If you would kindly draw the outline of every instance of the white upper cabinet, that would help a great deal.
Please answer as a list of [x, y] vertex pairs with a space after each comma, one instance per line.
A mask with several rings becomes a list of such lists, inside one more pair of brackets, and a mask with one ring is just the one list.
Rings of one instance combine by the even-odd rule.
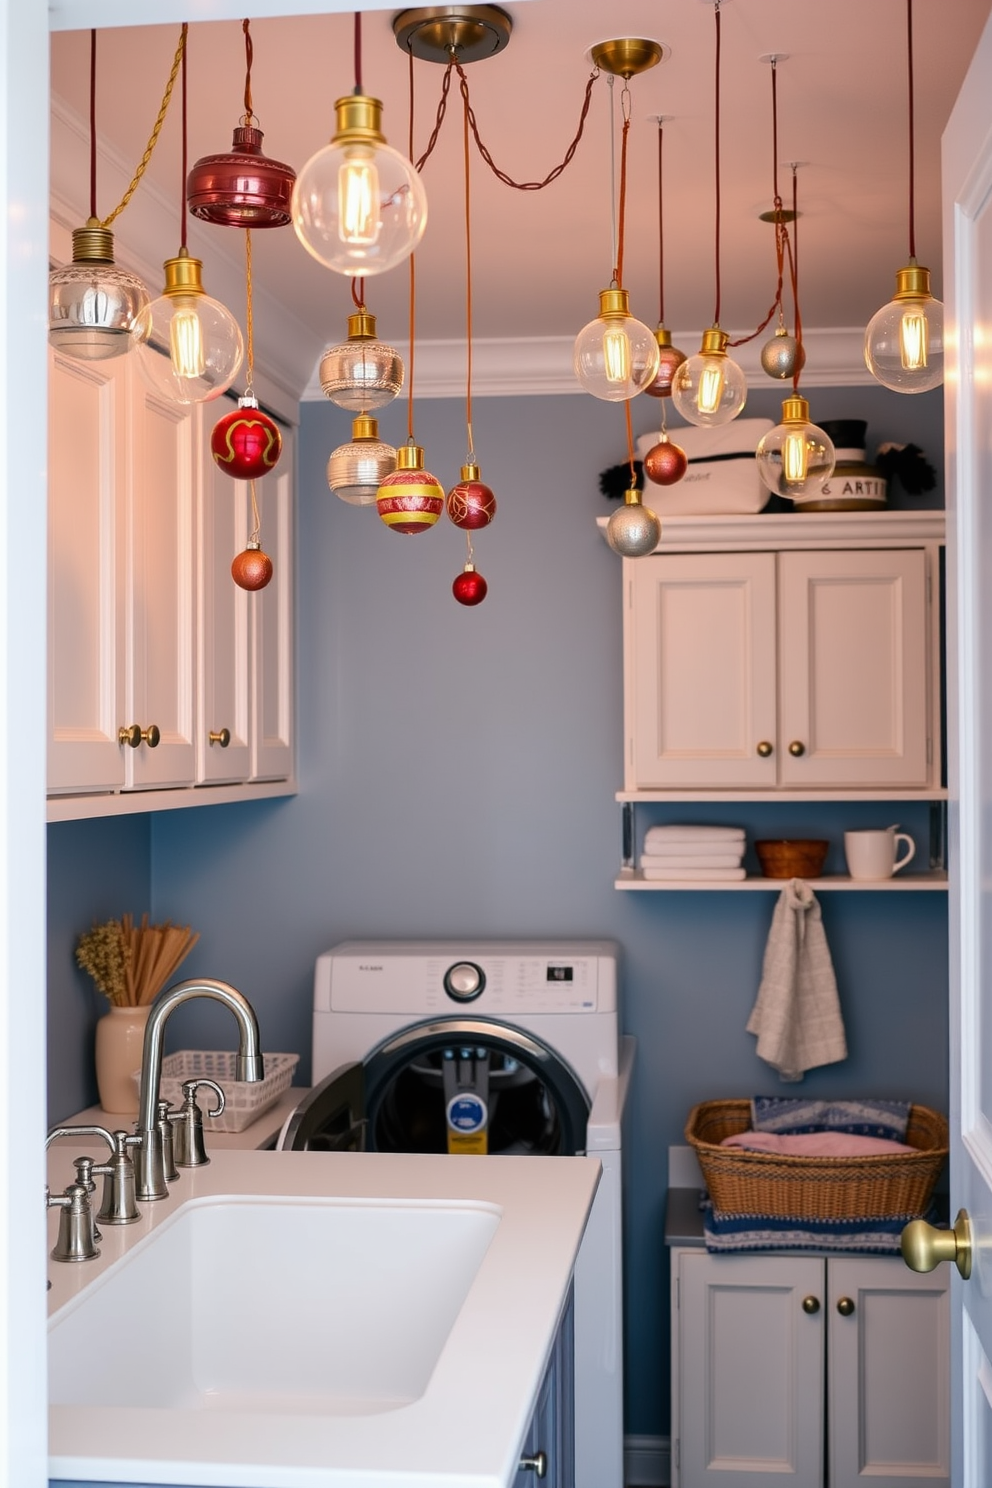
[[[833, 534], [833, 544], [802, 544], [808, 516], [793, 517], [787, 524], [760, 517], [751, 520], [749, 549], [719, 551], [719, 524], [707, 528], [707, 550], [697, 551], [666, 528], [659, 553], [625, 563], [625, 634], [626, 792], [705, 794], [709, 791], [770, 794], [798, 792], [935, 794], [940, 792], [938, 733], [938, 618], [933, 600], [939, 548], [935, 540], [904, 541], [898, 517], [889, 513], [890, 528], [874, 517], [871, 544], [843, 519], [816, 527]], [[760, 546], [766, 520], [769, 541]]]

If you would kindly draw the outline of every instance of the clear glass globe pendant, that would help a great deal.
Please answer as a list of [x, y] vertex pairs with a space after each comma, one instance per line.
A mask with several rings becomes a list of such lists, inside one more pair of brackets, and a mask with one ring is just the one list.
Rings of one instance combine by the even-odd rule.
[[867, 368], [879, 383], [895, 391], [911, 394], [930, 390], [943, 383], [943, 305], [930, 293], [930, 270], [913, 262], [896, 272], [896, 296], [873, 316], [866, 329], [864, 351]]
[[581, 330], [574, 343], [573, 364], [576, 377], [587, 392], [606, 401], [626, 401], [647, 388], [657, 376], [660, 357], [659, 344], [651, 328], [630, 316], [629, 293], [626, 289], [610, 288], [600, 292], [600, 313]]
[[93, 217], [72, 233], [72, 263], [52, 271], [49, 277], [49, 341], [58, 352], [83, 361], [106, 360], [125, 354], [132, 345], [130, 333], [139, 314], [149, 302], [148, 290], [137, 276], [117, 266], [114, 261], [112, 232]]
[[422, 238], [427, 222], [427, 199], [420, 177], [412, 162], [387, 144], [381, 130], [382, 103], [376, 98], [354, 93], [336, 101], [337, 129], [330, 144], [311, 157], [298, 173], [292, 196], [293, 226], [304, 248], [324, 266], [351, 277], [373, 275], [387, 271], [409, 256]]
[[672, 400], [682, 417], [696, 426], [712, 427], [726, 424], [739, 415], [745, 405], [747, 393], [746, 373], [727, 354], [728, 334], [715, 325], [704, 331], [700, 352], [682, 362], [675, 370], [672, 381]]
[[404, 377], [403, 362], [395, 348], [377, 340], [375, 316], [363, 310], [348, 317], [348, 341], [326, 348], [320, 363], [319, 376], [322, 391], [331, 401], [352, 412], [364, 412], [381, 407], [395, 398], [402, 386]]
[[396, 469], [397, 450], [379, 440], [377, 419], [361, 414], [353, 420], [352, 442], [335, 448], [328, 460], [327, 477], [330, 490], [345, 503], [357, 506], [372, 506], [376, 504], [378, 490], [385, 478]]
[[139, 366], [153, 388], [167, 398], [184, 405], [209, 401], [220, 396], [230, 387], [243, 361], [244, 348], [240, 329], [233, 315], [219, 302], [206, 295], [201, 280], [202, 261], [192, 257], [184, 246], [175, 257], [164, 262], [166, 281], [162, 296], [148, 304], [137, 318], [132, 334], [139, 351]]
[[756, 461], [762, 481], [774, 493], [787, 498], [796, 499], [820, 491], [834, 473], [835, 449], [828, 435], [809, 421], [809, 404], [805, 398], [794, 395], [783, 401], [782, 421], [759, 440], [756, 452]]

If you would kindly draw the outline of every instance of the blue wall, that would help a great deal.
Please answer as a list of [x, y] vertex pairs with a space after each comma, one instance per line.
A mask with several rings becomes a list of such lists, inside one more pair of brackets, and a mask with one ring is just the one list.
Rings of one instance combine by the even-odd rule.
[[[627, 1143], [627, 1431], [648, 1435], [668, 1431], [667, 1263], [662, 1238], [668, 1144], [681, 1141], [686, 1112], [697, 1100], [781, 1089], [743, 1028], [756, 991], [775, 894], [618, 893], [622, 718], [619, 566], [594, 525], [611, 508], [598, 493], [598, 471], [625, 458], [623, 410], [582, 397], [477, 400], [473, 425], [483, 473], [500, 500], [497, 521], [477, 538], [477, 563], [491, 585], [487, 601], [474, 611], [456, 605], [449, 589], [465, 558], [465, 538], [448, 524], [415, 539], [390, 534], [371, 511], [349, 508], [328, 493], [323, 470], [331, 448], [349, 438], [349, 419], [329, 404], [304, 406], [299, 467], [299, 796], [288, 800], [161, 813], [149, 819], [147, 844], [132, 819], [51, 828], [52, 1074], [58, 1116], [77, 1108], [80, 1085], [92, 1090], [85, 1018], [65, 1011], [84, 994], [64, 969], [74, 935], [95, 915], [145, 908], [133, 892], [147, 874], [154, 915], [193, 924], [203, 935], [186, 968], [230, 979], [254, 1000], [269, 1049], [304, 1051], [299, 1079], [307, 1079], [312, 969], [316, 953], [349, 936], [610, 936], [624, 947], [623, 1024], [639, 1041]], [[849, 1035], [850, 1059], [806, 1079], [809, 1093], [900, 1095], [947, 1108], [947, 925], [945, 895], [856, 893], [821, 896]], [[733, 820], [756, 834], [828, 835], [838, 844], [845, 826], [903, 823], [927, 854], [927, 808], [776, 805], [682, 809], [683, 819]], [[869, 450], [881, 439], [914, 440], [940, 466], [941, 396], [901, 398], [880, 388], [813, 392], [813, 418], [867, 417]], [[450, 486], [465, 453], [464, 408], [452, 400], [417, 405], [417, 435], [438, 478]], [[172, 1047], [230, 1044], [224, 1012], [203, 1005], [177, 1014]], [[381, 418], [382, 437], [402, 442], [406, 409], [393, 406]], [[778, 417], [781, 392], [753, 395], [747, 411]], [[634, 404], [635, 428], [646, 431], [659, 410]], [[133, 857], [134, 879], [119, 870], [122, 855]]]

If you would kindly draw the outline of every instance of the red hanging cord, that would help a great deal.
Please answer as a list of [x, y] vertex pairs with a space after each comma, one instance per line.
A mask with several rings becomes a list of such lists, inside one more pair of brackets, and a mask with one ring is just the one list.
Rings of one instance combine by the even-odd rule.
[[[621, 159], [618, 210], [617, 253], [617, 261], [612, 279], [618, 289], [623, 288], [623, 264], [625, 241], [624, 231], [627, 183], [627, 147], [630, 124], [629, 112], [625, 111], [621, 143]], [[623, 98], [629, 97], [625, 83]]]
[[245, 40], [246, 62], [246, 74], [244, 96], [244, 105], [245, 111], [244, 118], [246, 126], [250, 127], [253, 116], [253, 106], [251, 88], [251, 73], [253, 62], [253, 45], [250, 35], [250, 21], [246, 17], [243, 21], [243, 31]]
[[181, 68], [181, 134], [182, 138], [181, 165], [182, 172], [180, 197], [181, 201], [181, 229], [180, 242], [181, 248], [187, 248], [187, 219], [186, 196], [187, 162], [187, 67], [188, 45], [188, 28], [186, 23], [183, 24], [183, 35], [187, 42], [183, 49]]
[[[416, 287], [415, 264], [416, 253], [411, 253], [409, 259], [409, 342], [408, 365], [408, 443], [414, 444], [414, 426], [413, 405], [414, 383], [415, 331], [415, 293]], [[413, 56], [412, 50], [409, 55], [409, 140], [408, 158], [413, 160], [415, 117], [415, 98]]]
[[797, 230], [798, 216], [797, 169], [794, 163], [792, 169], [792, 184], [793, 230], [790, 257], [795, 323], [795, 336], [799, 350], [796, 359], [793, 377], [793, 391], [797, 394], [803, 361], [802, 325], [798, 289], [798, 235]]
[[715, 105], [714, 109], [715, 167], [715, 300], [714, 325], [719, 325], [721, 305], [720, 244], [721, 212], [720, 171], [720, 79], [721, 33], [720, 0], [715, 1]]
[[467, 350], [466, 411], [468, 463], [475, 463], [472, 411], [472, 381], [473, 359], [472, 324], [472, 259], [471, 226], [470, 163], [470, 134], [468, 100], [463, 92], [463, 142], [465, 198], [466, 282], [466, 328]]
[[909, 165], [909, 249], [910, 259], [915, 261], [916, 255], [915, 232], [915, 163], [914, 118], [913, 43], [912, 0], [907, 0], [908, 84]]
[[658, 240], [659, 248], [658, 255], [659, 277], [659, 325], [664, 325], [665, 316], [664, 307], [664, 212], [663, 203], [664, 199], [663, 178], [663, 121], [659, 118], [658, 125]]
[[354, 13], [354, 60], [355, 94], [359, 95], [363, 93], [362, 62], [362, 18], [360, 10]]
[[90, 139], [90, 216], [94, 219], [97, 215], [96, 198], [97, 154], [96, 129], [96, 71], [97, 33], [95, 27], [90, 34], [90, 106], [89, 117]]

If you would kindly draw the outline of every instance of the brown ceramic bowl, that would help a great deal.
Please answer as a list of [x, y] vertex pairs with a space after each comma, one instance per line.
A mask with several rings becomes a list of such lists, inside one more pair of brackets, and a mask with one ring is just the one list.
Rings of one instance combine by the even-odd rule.
[[817, 878], [821, 874], [829, 847], [828, 840], [812, 839], [795, 839], [791, 840], [759, 840], [754, 843], [763, 876], [771, 878]]

